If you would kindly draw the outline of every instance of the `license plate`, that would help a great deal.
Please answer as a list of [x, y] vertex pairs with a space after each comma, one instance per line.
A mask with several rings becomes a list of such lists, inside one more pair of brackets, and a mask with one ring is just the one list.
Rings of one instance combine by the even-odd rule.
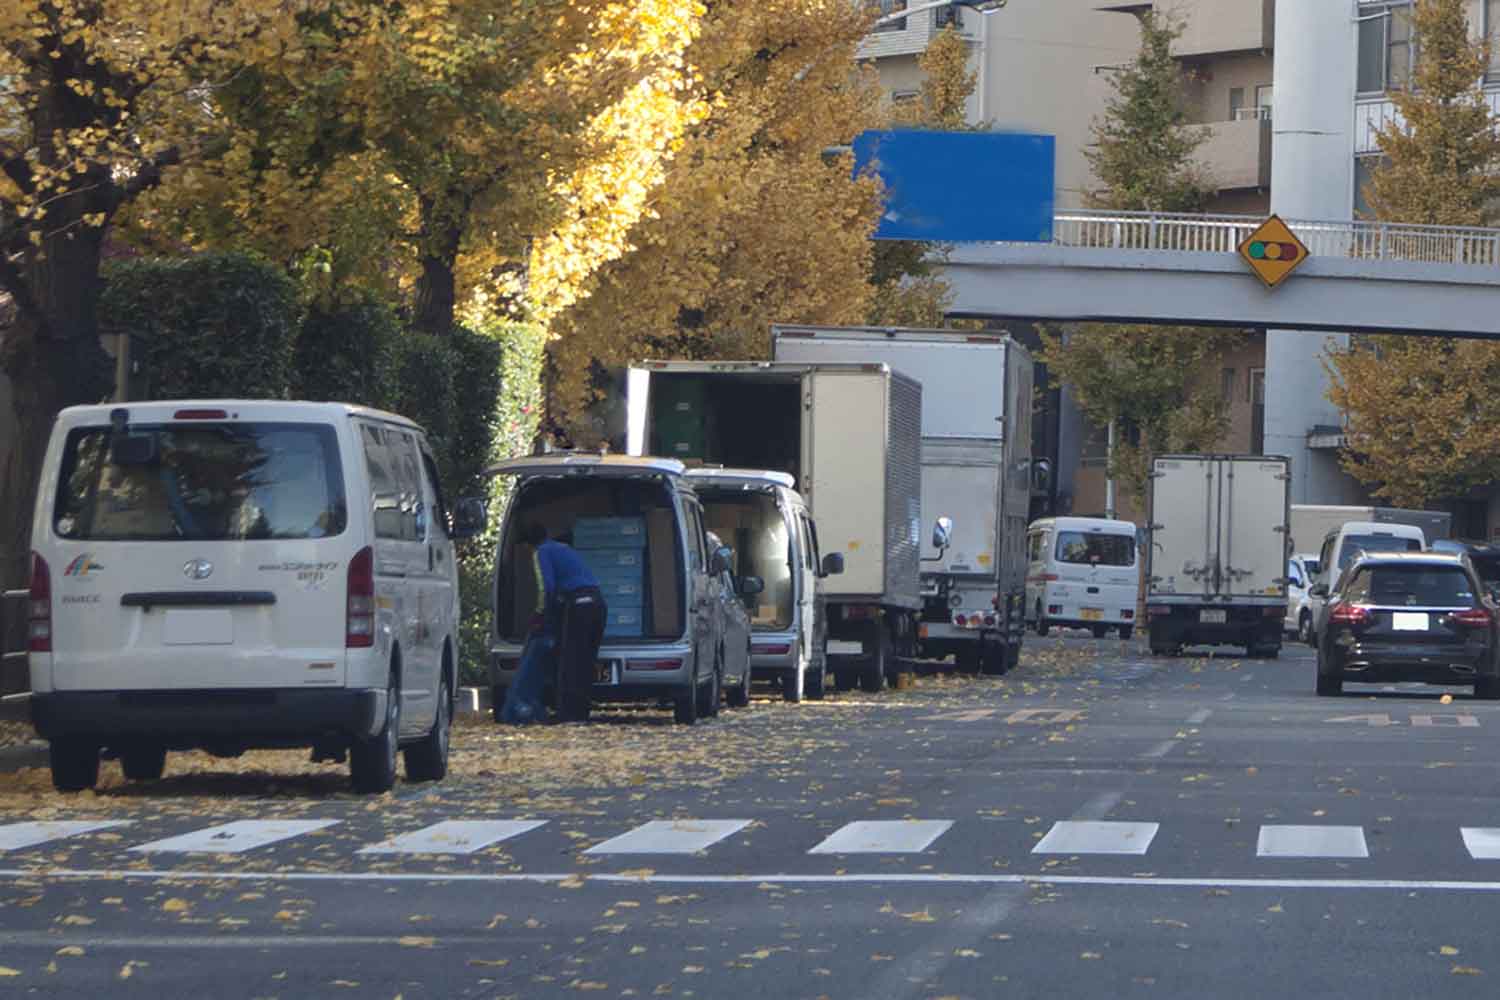
[[1081, 613], [1082, 619], [1086, 621], [1098, 621], [1103, 619], [1103, 609], [1087, 608], [1082, 608]]
[[1392, 630], [1397, 631], [1427, 631], [1430, 627], [1430, 615], [1425, 613], [1395, 612], [1392, 616]]
[[1223, 624], [1227, 623], [1227, 611], [1222, 609], [1204, 610], [1200, 611], [1200, 623], [1205, 624]]
[[596, 669], [594, 683], [600, 685], [616, 685], [620, 684], [621, 668], [621, 662], [617, 660], [599, 661], [596, 665]]

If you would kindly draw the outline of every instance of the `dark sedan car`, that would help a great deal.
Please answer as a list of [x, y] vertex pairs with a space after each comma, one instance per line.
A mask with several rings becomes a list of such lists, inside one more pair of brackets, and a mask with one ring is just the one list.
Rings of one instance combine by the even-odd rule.
[[1317, 694], [1338, 695], [1345, 681], [1368, 682], [1411, 681], [1447, 685], [1473, 684], [1477, 698], [1500, 698], [1500, 623], [1471, 562], [1463, 556], [1426, 552], [1369, 554], [1354, 563], [1341, 576], [1324, 609], [1317, 656]]

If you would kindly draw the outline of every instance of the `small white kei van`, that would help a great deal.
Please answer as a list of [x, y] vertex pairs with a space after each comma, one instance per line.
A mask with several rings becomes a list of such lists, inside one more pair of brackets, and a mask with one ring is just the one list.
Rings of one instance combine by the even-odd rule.
[[228, 757], [253, 748], [311, 746], [315, 760], [349, 761], [355, 789], [382, 792], [395, 783], [397, 751], [404, 748], [408, 780], [440, 780], [446, 771], [458, 655], [459, 603], [453, 540], [483, 529], [483, 503], [465, 500], [450, 523], [433, 456], [421, 427], [396, 415], [344, 404], [224, 400], [76, 407], [62, 411], [51, 434], [35, 509], [29, 607], [29, 657], [34, 725], [50, 743], [51, 776], [61, 791], [82, 790], [97, 783], [102, 748], [118, 756], [128, 780], [160, 778], [167, 750], [201, 749]]
[[1045, 636], [1052, 627], [1090, 628], [1096, 637], [1103, 637], [1110, 628], [1117, 629], [1122, 639], [1129, 639], [1133, 633], [1139, 586], [1136, 525], [1128, 521], [1078, 517], [1060, 517], [1037, 520], [1028, 528], [1027, 545], [1026, 614], [1038, 635]]

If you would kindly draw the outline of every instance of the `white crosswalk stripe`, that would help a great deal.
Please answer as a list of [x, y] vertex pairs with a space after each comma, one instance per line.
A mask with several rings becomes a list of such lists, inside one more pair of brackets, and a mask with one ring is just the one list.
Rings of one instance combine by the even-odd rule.
[[338, 820], [244, 820], [215, 826], [130, 848], [137, 852], [209, 853], [216, 854], [240, 853], [336, 825]]
[[1493, 860], [1500, 859], [1500, 828], [1462, 827], [1461, 834], [1465, 845], [1471, 857], [1476, 860]]
[[689, 854], [704, 850], [721, 840], [736, 833], [750, 824], [750, 820], [711, 820], [682, 819], [651, 821], [593, 847], [583, 853], [593, 855], [618, 854]]
[[1257, 857], [1276, 858], [1368, 858], [1369, 854], [1363, 830], [1361, 826], [1309, 825], [1263, 825], [1260, 829], [1257, 850]]
[[442, 822], [395, 837], [382, 843], [362, 848], [359, 854], [469, 854], [494, 844], [531, 831], [545, 825], [544, 820], [524, 821], [518, 820], [480, 821], [450, 820]]
[[130, 825], [129, 821], [33, 821], [0, 826], [0, 852], [18, 850], [39, 845], [49, 841], [82, 835], [87, 833]]
[[920, 853], [953, 826], [952, 820], [902, 820], [898, 821], [858, 821], [847, 824], [810, 850], [810, 854], [900, 853]]
[[1157, 823], [1106, 821], [1061, 821], [1053, 824], [1046, 836], [1033, 847], [1032, 854], [1069, 854], [1145, 855], [1160, 827]]

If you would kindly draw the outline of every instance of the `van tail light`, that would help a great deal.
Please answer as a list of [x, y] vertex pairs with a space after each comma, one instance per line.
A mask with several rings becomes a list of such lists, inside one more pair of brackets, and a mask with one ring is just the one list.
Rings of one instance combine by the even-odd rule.
[[1369, 624], [1372, 619], [1370, 609], [1360, 605], [1348, 604], [1341, 604], [1330, 610], [1329, 619], [1329, 625], [1360, 626]]
[[374, 589], [373, 550], [368, 546], [360, 550], [351, 560], [348, 569], [346, 622], [346, 648], [371, 648], [374, 643]]
[[1457, 625], [1473, 627], [1489, 627], [1494, 621], [1492, 612], [1486, 608], [1480, 607], [1456, 611], [1450, 614], [1450, 620]]
[[755, 644], [752, 648], [752, 653], [758, 655], [776, 656], [789, 654], [791, 650], [790, 644], [784, 643], [779, 644]]
[[647, 660], [634, 661], [627, 660], [625, 666], [627, 671], [674, 671], [680, 668], [684, 662], [680, 657], [671, 659]]
[[32, 568], [28, 592], [28, 651], [34, 653], [47, 653], [52, 651], [52, 625], [50, 571], [47, 563], [40, 555], [32, 553]]

